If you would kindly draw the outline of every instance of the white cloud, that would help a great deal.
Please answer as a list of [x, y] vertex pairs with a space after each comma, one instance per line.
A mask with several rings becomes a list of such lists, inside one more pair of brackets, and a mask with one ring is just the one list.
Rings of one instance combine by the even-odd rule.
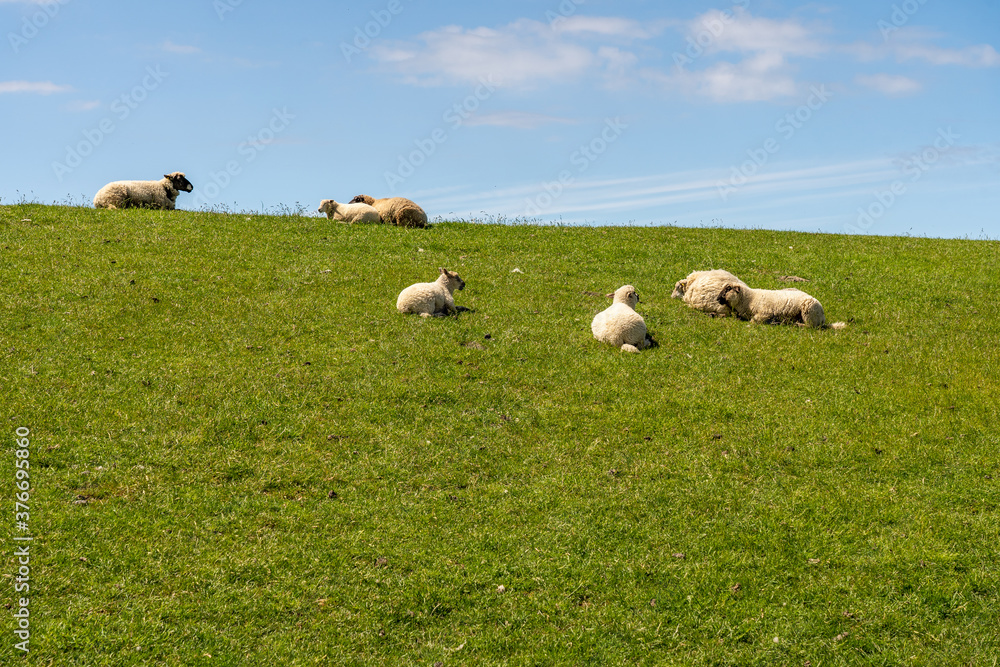
[[913, 79], [903, 76], [897, 76], [885, 74], [876, 74], [874, 75], [858, 75], [854, 80], [859, 84], [888, 96], [893, 97], [903, 96], [918, 93], [924, 88], [921, 83]]
[[41, 82], [17, 81], [8, 81], [6, 82], [0, 82], [0, 94], [9, 93], [30, 93], [34, 94], [47, 95], [59, 93], [71, 92], [73, 88], [67, 85], [58, 85], [49, 81]]
[[476, 114], [467, 119], [464, 124], [470, 126], [488, 126], [507, 127], [521, 129], [534, 129], [541, 126], [551, 124], [571, 124], [577, 122], [571, 119], [527, 112], [517, 111], [505, 111], [501, 112]]
[[657, 31], [656, 26], [645, 26], [640, 22], [630, 19], [615, 17], [572, 16], [554, 22], [550, 28], [557, 33], [578, 34], [592, 34], [604, 36], [614, 36], [629, 39], [647, 39], [653, 36]]
[[738, 63], [720, 62], [699, 73], [690, 76], [689, 82], [697, 92], [719, 102], [767, 101], [772, 99], [792, 96], [796, 93], [797, 85], [793, 77], [787, 72], [788, 68], [783, 56], [779, 53], [769, 52], [751, 56]]
[[737, 8], [734, 12], [724, 13], [718, 10], [711, 10], [692, 21], [688, 28], [689, 36], [696, 38], [707, 32], [713, 39], [709, 50], [745, 53], [762, 52], [801, 56], [817, 56], [828, 50], [827, 46], [817, 38], [815, 32], [793, 19], [777, 20], [755, 17], [745, 10]]
[[418, 35], [416, 42], [372, 49], [374, 57], [403, 75], [408, 83], [435, 85], [478, 82], [482, 78], [491, 77], [506, 86], [525, 87], [544, 81], [557, 81], [578, 76], [595, 66], [598, 57], [588, 48], [560, 40], [558, 34], [545, 24], [532, 20], [522, 19], [498, 29], [484, 28], [465, 29], [459, 26], [449, 26]]
[[990, 45], [985, 44], [967, 47], [962, 49], [947, 49], [931, 45], [911, 44], [893, 45], [893, 54], [898, 61], [905, 61], [914, 59], [923, 60], [933, 65], [950, 65], [976, 68], [1000, 66], [1000, 54]]
[[[829, 51], [829, 46], [819, 39], [815, 32], [795, 19], [777, 20], [756, 17], [738, 7], [735, 11], [712, 10], [697, 17], [686, 25], [686, 41], [691, 47], [686, 52], [686, 67], [678, 67], [670, 74], [646, 71], [646, 78], [660, 81], [664, 86], [676, 88], [723, 103], [765, 101], [794, 96], [800, 88], [793, 75], [795, 70], [788, 59], [795, 57], [817, 57]], [[741, 58], [735, 62], [711, 57], [731, 53], [737, 54]]]
[[889, 41], [875, 45], [863, 42], [845, 46], [842, 50], [863, 61], [872, 61], [892, 58], [898, 62], [917, 60], [936, 66], [958, 66], [971, 68], [1000, 67], [1000, 54], [992, 45], [986, 44], [973, 45], [961, 48], [944, 48], [932, 43], [947, 36], [920, 28], [901, 28], [893, 33]]

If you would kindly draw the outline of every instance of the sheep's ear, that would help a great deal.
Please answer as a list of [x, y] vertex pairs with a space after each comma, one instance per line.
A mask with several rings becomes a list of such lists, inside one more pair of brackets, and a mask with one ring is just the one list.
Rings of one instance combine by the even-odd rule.
[[442, 274], [447, 275], [448, 273], [447, 269], [443, 268], [444, 267], [439, 267], [439, 272]]

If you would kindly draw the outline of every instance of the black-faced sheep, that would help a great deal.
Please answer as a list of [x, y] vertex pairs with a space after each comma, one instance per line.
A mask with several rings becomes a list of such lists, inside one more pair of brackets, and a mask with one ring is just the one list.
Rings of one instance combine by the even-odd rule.
[[382, 199], [376, 199], [367, 195], [358, 195], [352, 199], [350, 203], [363, 203], [373, 206], [379, 213], [383, 221], [389, 224], [405, 227], [423, 228], [427, 226], [427, 216], [423, 209], [412, 201], [408, 199], [397, 197]]
[[465, 283], [456, 273], [443, 268], [439, 268], [440, 274], [436, 282], [422, 283], [417, 283], [406, 288], [399, 294], [396, 306], [399, 313], [412, 313], [419, 314], [423, 317], [429, 317], [433, 315], [447, 315], [457, 312], [453, 296], [453, 291], [464, 289]]
[[192, 192], [193, 186], [181, 171], [165, 175], [160, 181], [118, 181], [110, 183], [101, 188], [95, 196], [93, 204], [96, 208], [121, 209], [133, 207], [155, 209], [174, 210], [178, 192]]
[[736, 284], [748, 287], [738, 278], [730, 272], [723, 270], [712, 270], [708, 271], [695, 271], [676, 283], [671, 298], [681, 299], [692, 308], [718, 316], [724, 317], [731, 315], [731, 308], [724, 302], [720, 303], [719, 296], [722, 290], [729, 285]]
[[[826, 326], [824, 310], [820, 302], [808, 294], [797, 289], [770, 290], [754, 289], [741, 284], [730, 284], [723, 288], [718, 297], [720, 304], [728, 305], [736, 317], [756, 323], [796, 324], [809, 327], [820, 328]], [[842, 322], [831, 324], [829, 328], [840, 329], [846, 325]]]

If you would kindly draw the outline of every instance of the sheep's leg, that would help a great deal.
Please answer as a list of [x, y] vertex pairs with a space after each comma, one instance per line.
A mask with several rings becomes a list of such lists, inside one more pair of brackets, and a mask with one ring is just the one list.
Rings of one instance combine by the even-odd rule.
[[639, 348], [635, 346], [628, 343], [626, 343], [621, 346], [621, 351], [626, 352], [635, 353], [639, 352]]

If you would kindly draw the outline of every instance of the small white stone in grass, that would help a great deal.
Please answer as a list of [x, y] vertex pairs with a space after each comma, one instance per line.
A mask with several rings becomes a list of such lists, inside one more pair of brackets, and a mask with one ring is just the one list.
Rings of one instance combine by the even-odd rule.
[[773, 640], [774, 643], [780, 643], [780, 641], [779, 637], [774, 637]]
[[504, 593], [506, 590], [505, 586], [503, 585], [499, 585], [497, 588], [497, 593]]
[[423, 253], [421, 252], [425, 252], [424, 249], [420, 248], [418, 248], [417, 251]]
[[511, 272], [511, 273], [515, 273], [522, 274], [525, 272], [518, 268], [514, 268]]

